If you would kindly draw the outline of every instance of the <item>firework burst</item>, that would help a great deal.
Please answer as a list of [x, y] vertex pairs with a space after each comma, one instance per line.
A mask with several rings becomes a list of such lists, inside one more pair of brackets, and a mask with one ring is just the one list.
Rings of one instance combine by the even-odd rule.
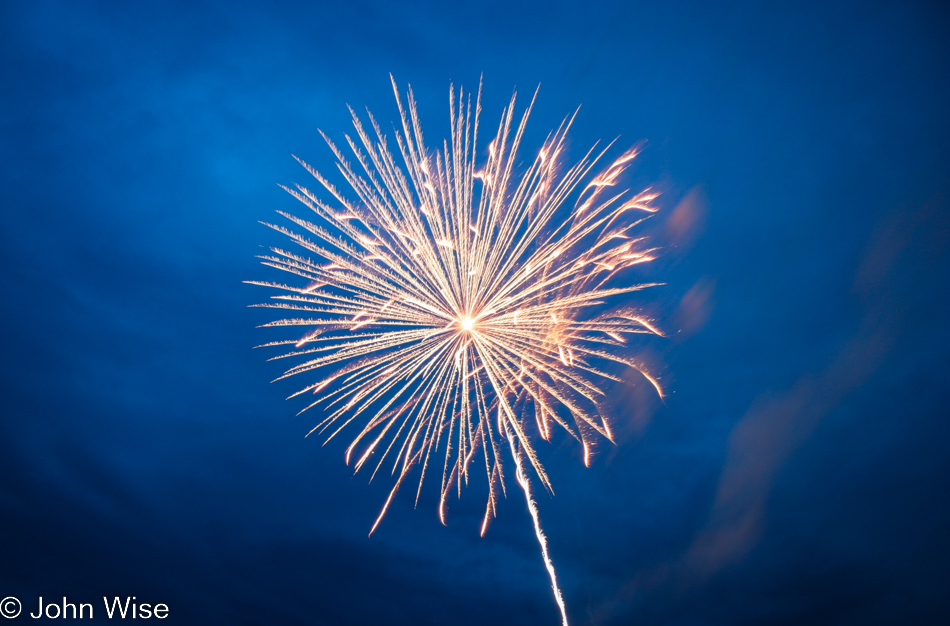
[[534, 99], [516, 122], [514, 95], [486, 149], [479, 149], [481, 88], [474, 97], [450, 89], [451, 138], [434, 151], [425, 144], [411, 88], [405, 102], [393, 81], [399, 116], [394, 148], [371, 113], [365, 123], [351, 110], [356, 138], [345, 137], [353, 162], [324, 134], [348, 187], [345, 193], [299, 158], [324, 190], [320, 195], [301, 185], [285, 189], [317, 215], [315, 222], [278, 210], [293, 226], [267, 225], [292, 239], [298, 251], [275, 248], [261, 262], [295, 276], [289, 284], [247, 281], [278, 290], [264, 306], [293, 312], [265, 326], [301, 327], [295, 338], [266, 344], [290, 349], [274, 359], [294, 359], [295, 363], [280, 378], [312, 374], [317, 379], [291, 396], [317, 395], [304, 410], [321, 405], [324, 415], [312, 431], [331, 439], [348, 430], [347, 462], [355, 468], [390, 473], [396, 481], [369, 534], [373, 533], [407, 476], [417, 476], [416, 503], [427, 475], [441, 477], [439, 514], [444, 524], [446, 497], [468, 483], [474, 467], [483, 467], [489, 491], [480, 534], [496, 514], [497, 499], [505, 490], [504, 460], [509, 452], [529, 507], [564, 623], [566, 614], [530, 488], [527, 466], [550, 492], [551, 484], [536, 454], [532, 438], [549, 439], [554, 428], [563, 428], [581, 444], [587, 465], [594, 440], [614, 437], [602, 406], [604, 381], [618, 381], [617, 366], [636, 368], [663, 396], [658, 382], [627, 354], [626, 343], [634, 333], [661, 334], [651, 321], [633, 309], [615, 306], [623, 295], [652, 286], [630, 282], [628, 268], [652, 260], [654, 252], [636, 232], [636, 226], [655, 212], [656, 192], [617, 190], [618, 180], [639, 152], [631, 148], [596, 175], [593, 170], [609, 148], [593, 148], [573, 165], [565, 162], [565, 144], [573, 115], [552, 132], [531, 160], [516, 172], [516, 159]]

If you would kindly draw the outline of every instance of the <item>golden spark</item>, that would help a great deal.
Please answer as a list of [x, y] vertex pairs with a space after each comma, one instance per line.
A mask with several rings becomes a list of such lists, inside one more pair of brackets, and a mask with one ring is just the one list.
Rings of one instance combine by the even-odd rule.
[[533, 433], [547, 440], [555, 423], [580, 442], [587, 466], [595, 438], [614, 439], [602, 406], [604, 381], [621, 381], [612, 364], [638, 369], [662, 397], [659, 382], [626, 354], [629, 334], [662, 334], [639, 310], [616, 305], [625, 295], [654, 285], [632, 283], [628, 268], [652, 260], [654, 252], [628, 233], [655, 211], [656, 191], [617, 191], [618, 179], [641, 150], [633, 147], [596, 175], [591, 172], [610, 147], [595, 146], [573, 165], [563, 162], [572, 115], [550, 134], [532, 162], [516, 172], [517, 157], [534, 97], [515, 125], [513, 96], [485, 153], [478, 150], [481, 85], [475, 98], [450, 88], [451, 139], [435, 150], [426, 146], [411, 88], [405, 104], [393, 80], [401, 128], [395, 132], [395, 150], [371, 113], [367, 125], [351, 110], [356, 137], [345, 136], [355, 164], [324, 134], [348, 189], [346, 194], [303, 160], [297, 159], [325, 190], [320, 195], [301, 185], [284, 188], [319, 218], [313, 222], [279, 210], [297, 229], [266, 224], [291, 239], [304, 253], [274, 248], [261, 262], [295, 276], [294, 284], [248, 281], [278, 290], [269, 303], [256, 305], [296, 312], [264, 326], [298, 326], [307, 329], [301, 336], [264, 345], [292, 347], [276, 359], [299, 359], [279, 379], [319, 372], [319, 379], [291, 395], [318, 394], [304, 410], [321, 405], [324, 418], [312, 429], [331, 440], [348, 427], [353, 434], [345, 456], [358, 472], [372, 459], [372, 476], [385, 467], [396, 481], [369, 534], [376, 529], [401, 485], [417, 470], [416, 503], [427, 473], [441, 473], [439, 514], [444, 524], [446, 497], [468, 483], [473, 465], [483, 465], [489, 489], [481, 531], [483, 536], [504, 488], [505, 441], [529, 508], [564, 625], [568, 619], [526, 474], [528, 466], [548, 491], [554, 492], [532, 442]]

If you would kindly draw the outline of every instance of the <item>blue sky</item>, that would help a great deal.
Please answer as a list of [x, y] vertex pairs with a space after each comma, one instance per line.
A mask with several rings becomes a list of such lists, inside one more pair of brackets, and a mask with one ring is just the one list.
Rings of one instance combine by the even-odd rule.
[[619, 427], [618, 446], [603, 446], [589, 470], [566, 437], [541, 449], [558, 495], [538, 501], [573, 624], [860, 624], [931, 623], [948, 619], [948, 441], [950, 270], [950, 99], [946, 13], [934, 3], [513, 3], [35, 2], [0, 7], [0, 177], [5, 191], [0, 226], [3, 412], [0, 421], [0, 596], [94, 599], [115, 593], [168, 604], [175, 624], [554, 624], [559, 619], [522, 500], [509, 497], [484, 540], [477, 534], [483, 500], [477, 490], [454, 504], [444, 528], [430, 503], [401, 498], [373, 538], [365, 536], [388, 490], [346, 469], [341, 448], [303, 437], [316, 420], [285, 399], [295, 386], [269, 382], [282, 370], [250, 347], [266, 341], [267, 311], [246, 308], [265, 296], [242, 280], [275, 278], [253, 257], [277, 239], [257, 222], [297, 207], [276, 185], [307, 180], [291, 153], [331, 171], [332, 157], [316, 130], [338, 138], [349, 130], [346, 106], [368, 107], [385, 123], [396, 118], [388, 74], [415, 90], [428, 138], [448, 133], [448, 85], [475, 87], [484, 75], [484, 119], [492, 124], [512, 94], [540, 91], [525, 142], [533, 146], [580, 104], [571, 147], [578, 155], [598, 139], [648, 143], [630, 184], [659, 184], [663, 209], [649, 229], [665, 252], [643, 275], [667, 283], [642, 301], [675, 334], [640, 346], [673, 392], [663, 405], [636, 379], [612, 391]]

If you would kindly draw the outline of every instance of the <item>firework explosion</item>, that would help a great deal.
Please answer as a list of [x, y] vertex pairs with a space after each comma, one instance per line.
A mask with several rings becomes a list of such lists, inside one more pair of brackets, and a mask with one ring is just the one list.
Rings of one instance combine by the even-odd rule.
[[563, 428], [581, 444], [587, 465], [595, 438], [613, 439], [602, 405], [604, 381], [619, 381], [616, 365], [635, 368], [662, 394], [659, 384], [623, 348], [632, 333], [661, 334], [635, 309], [611, 307], [618, 297], [653, 285], [625, 282], [626, 268], [652, 260], [654, 253], [633, 230], [654, 211], [655, 191], [616, 191], [617, 180], [639, 152], [637, 147], [626, 152], [597, 175], [591, 173], [608, 148], [590, 151], [572, 166], [564, 163], [565, 144], [573, 116], [551, 133], [524, 172], [515, 172], [516, 158], [534, 99], [514, 126], [514, 95], [485, 151], [478, 151], [481, 88], [474, 99], [450, 88], [451, 139], [438, 150], [426, 148], [411, 88], [405, 103], [393, 81], [401, 128], [395, 131], [396, 153], [371, 113], [368, 128], [351, 109], [357, 138], [345, 137], [356, 165], [325, 135], [352, 198], [298, 158], [328, 194], [326, 201], [300, 184], [286, 190], [319, 216], [315, 223], [278, 210], [297, 230], [267, 223], [307, 252], [302, 254], [273, 247], [262, 263], [295, 275], [294, 284], [248, 281], [278, 290], [271, 303], [256, 305], [292, 311], [296, 315], [264, 325], [305, 328], [293, 339], [264, 344], [291, 349], [275, 359], [298, 359], [279, 379], [315, 372], [320, 378], [292, 395], [318, 395], [304, 410], [321, 405], [326, 417], [312, 430], [332, 439], [349, 427], [352, 439], [345, 451], [348, 465], [391, 473], [396, 481], [369, 534], [375, 530], [404, 480], [418, 471], [417, 503], [427, 474], [441, 475], [440, 519], [444, 522], [446, 497], [468, 482], [474, 466], [484, 466], [489, 492], [480, 534], [495, 515], [498, 496], [505, 493], [504, 465], [507, 447], [514, 462], [517, 482], [523, 489], [564, 624], [567, 616], [526, 473], [528, 465], [549, 492], [552, 486], [531, 442], [533, 435], [548, 440], [554, 427]]

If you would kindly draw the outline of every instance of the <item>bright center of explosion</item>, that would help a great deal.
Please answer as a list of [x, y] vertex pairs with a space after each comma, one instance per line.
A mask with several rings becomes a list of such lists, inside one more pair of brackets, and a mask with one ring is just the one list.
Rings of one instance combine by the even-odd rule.
[[465, 316], [460, 319], [460, 324], [461, 328], [465, 331], [472, 331], [474, 327], [474, 320], [469, 316]]

